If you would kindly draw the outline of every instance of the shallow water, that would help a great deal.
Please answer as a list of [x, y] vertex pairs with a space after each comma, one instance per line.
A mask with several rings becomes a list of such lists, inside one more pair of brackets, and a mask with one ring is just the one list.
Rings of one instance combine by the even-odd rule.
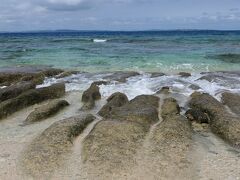
[[75, 69], [90, 72], [97, 72], [123, 70], [129, 70], [149, 72], [174, 72], [185, 71], [196, 72], [224, 70], [240, 70], [239, 56], [240, 48], [240, 31], [155, 31], [133, 32], [81, 32], [48, 32], [0, 34], [0, 66], [26, 65], [49, 65], [55, 67], [66, 69]]

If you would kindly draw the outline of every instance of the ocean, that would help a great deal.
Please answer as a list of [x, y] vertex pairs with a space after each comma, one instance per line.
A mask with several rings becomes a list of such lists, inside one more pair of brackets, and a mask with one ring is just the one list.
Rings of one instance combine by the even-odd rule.
[[99, 72], [123, 70], [149, 72], [155, 72], [174, 73], [182, 71], [191, 72], [226, 71], [236, 71], [240, 70], [240, 31], [140, 31], [136, 32], [106, 31], [54, 31], [50, 32], [1, 33], [0, 34], [0, 67], [22, 65], [45, 65], [65, 69], [72, 69], [89, 72]]

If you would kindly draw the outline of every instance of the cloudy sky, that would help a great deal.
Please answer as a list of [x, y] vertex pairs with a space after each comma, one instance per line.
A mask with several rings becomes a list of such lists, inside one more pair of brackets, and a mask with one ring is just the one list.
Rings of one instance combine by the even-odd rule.
[[36, 30], [74, 29], [79, 30], [126, 30], [175, 29], [240, 29], [240, 0], [0, 0], [0, 31], [13, 31]]

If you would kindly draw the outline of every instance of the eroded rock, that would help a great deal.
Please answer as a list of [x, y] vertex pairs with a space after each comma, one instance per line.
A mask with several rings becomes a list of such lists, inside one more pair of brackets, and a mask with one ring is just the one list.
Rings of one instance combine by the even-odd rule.
[[84, 102], [84, 104], [82, 108], [80, 109], [83, 110], [89, 110], [93, 108], [94, 108], [95, 104], [95, 101], [101, 99], [101, 96], [98, 85], [92, 84], [87, 90], [83, 92], [82, 98], [82, 102]]
[[107, 104], [103, 106], [99, 112], [97, 113], [101, 116], [107, 118], [105, 117], [109, 117], [111, 116], [111, 112], [114, 108], [123, 106], [125, 104], [128, 102], [128, 99], [126, 95], [122, 93], [118, 92], [113, 94], [107, 99]]
[[25, 92], [14, 98], [5, 101], [1, 103], [0, 104], [0, 119], [7, 117], [9, 115], [26, 107], [39, 103], [48, 99], [53, 99], [62, 97], [65, 93], [65, 84], [63, 83], [56, 83], [58, 84], [53, 84], [52, 86], [29, 90]]
[[0, 102], [4, 101], [8, 99], [14, 98], [21, 94], [22, 93], [30, 89], [33, 89], [37, 86], [33, 83], [29, 82], [23, 82], [13, 85], [10, 86], [2, 89], [0, 89]]
[[182, 76], [180, 77], [186, 77], [184, 78], [189, 77], [191, 76], [191, 73], [184, 72], [180, 72], [178, 75]]
[[[136, 164], [134, 156], [140, 147], [142, 146], [143, 140], [149, 130], [150, 126], [152, 122], [158, 121], [158, 112], [156, 109], [158, 106], [158, 98], [154, 96], [141, 95], [137, 97], [129, 102], [120, 107], [116, 107], [108, 118], [104, 119], [96, 125], [96, 126], [85, 140], [83, 146], [83, 157], [86, 168], [87, 173], [90, 179], [93, 178], [93, 179], [97, 178], [104, 179], [111, 177], [115, 175], [123, 174]], [[109, 103], [116, 98], [116, 94], [109, 98]]]
[[180, 113], [180, 108], [177, 102], [174, 98], [168, 98], [164, 100], [164, 105], [162, 107], [162, 112], [161, 114], [163, 118], [166, 118], [166, 116], [171, 115], [179, 115]]
[[193, 93], [191, 96], [192, 98], [189, 103], [190, 107], [196, 109], [205, 113], [209, 116], [209, 121], [211, 129], [214, 132], [233, 145], [238, 146], [240, 146], [240, 121], [239, 117], [235, 117], [230, 113], [227, 110], [224, 106], [224, 105], [208, 94], [204, 93], [203, 94], [199, 93]]
[[188, 119], [192, 121], [196, 121], [198, 123], [208, 123], [210, 119], [208, 115], [206, 114], [208, 113], [205, 113], [199, 110], [200, 109], [196, 109], [192, 108], [194, 109], [189, 109], [188, 112], [187, 110], [185, 114]]
[[33, 112], [31, 112], [25, 121], [24, 124], [29, 124], [40, 121], [44, 119], [48, 118], [56, 114], [65, 107], [69, 105], [69, 103], [65, 100], [53, 100], [47, 104], [35, 109]]
[[38, 178], [44, 178], [50, 176], [56, 168], [58, 168], [63, 162], [63, 155], [71, 151], [72, 143], [76, 136], [80, 135], [87, 125], [93, 121], [96, 118], [90, 114], [85, 117], [78, 116], [59, 121], [54, 123], [35, 139], [32, 142], [23, 153], [21, 160], [21, 166], [25, 173], [31, 176]]
[[222, 100], [223, 104], [228, 106], [232, 111], [238, 115], [240, 115], [240, 95], [238, 94], [231, 93], [227, 92], [226, 92], [222, 94]]

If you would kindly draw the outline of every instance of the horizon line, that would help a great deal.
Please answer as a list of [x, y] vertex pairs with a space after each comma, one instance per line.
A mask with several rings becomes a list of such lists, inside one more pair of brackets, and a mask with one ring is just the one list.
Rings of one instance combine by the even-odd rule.
[[0, 31], [0, 33], [29, 33], [46, 32], [80, 32], [152, 32], [157, 31], [161, 32], [168, 31], [217, 31], [221, 32], [232, 31], [240, 31], [240, 29], [155, 29], [137, 30], [100, 30], [102, 29], [96, 30], [88, 30], [66, 29], [57, 29], [53, 30], [49, 29], [50, 30], [46, 29], [47, 30], [31, 30], [13, 31]]

